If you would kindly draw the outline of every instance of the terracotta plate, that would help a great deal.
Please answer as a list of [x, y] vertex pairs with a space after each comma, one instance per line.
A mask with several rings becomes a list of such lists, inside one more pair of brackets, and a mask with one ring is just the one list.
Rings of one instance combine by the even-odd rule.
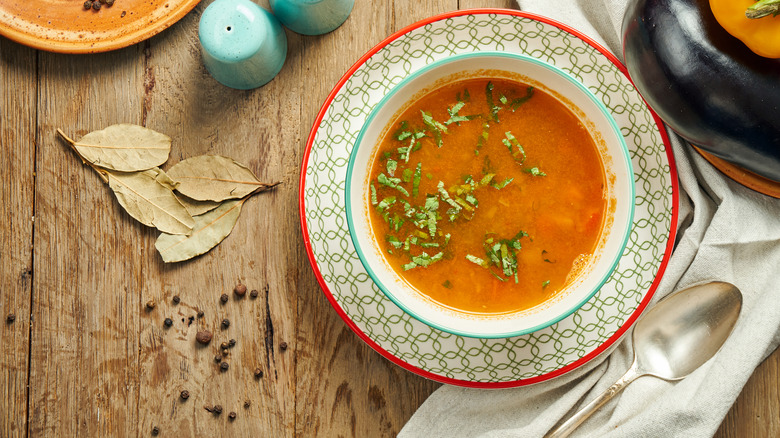
[[0, 34], [20, 43], [42, 50], [65, 53], [93, 53], [119, 49], [144, 40], [164, 30], [180, 19], [198, 4], [199, 0], [116, 0], [112, 7], [103, 6], [99, 11], [83, 9], [83, 0], [1, 0], [0, 5]]

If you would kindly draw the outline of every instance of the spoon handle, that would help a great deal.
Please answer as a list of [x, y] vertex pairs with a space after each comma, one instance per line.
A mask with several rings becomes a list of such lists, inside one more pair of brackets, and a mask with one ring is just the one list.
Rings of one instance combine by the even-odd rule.
[[625, 374], [606, 390], [593, 400], [573, 415], [557, 428], [546, 434], [544, 438], [563, 438], [568, 436], [598, 409], [610, 400], [621, 391], [629, 384], [642, 374], [637, 374], [636, 361], [629, 370]]

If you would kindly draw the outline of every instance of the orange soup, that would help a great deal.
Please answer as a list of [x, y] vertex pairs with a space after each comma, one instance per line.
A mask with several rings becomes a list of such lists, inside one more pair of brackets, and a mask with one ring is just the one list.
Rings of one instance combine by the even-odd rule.
[[534, 87], [508, 79], [463, 79], [435, 89], [406, 107], [385, 133], [376, 152], [370, 176], [370, 215], [374, 236], [390, 265], [414, 288], [444, 306], [473, 313], [503, 313], [529, 309], [549, 299], [571, 281], [579, 265], [591, 255], [600, 236], [605, 214], [605, 174], [596, 143], [576, 115], [556, 98]]

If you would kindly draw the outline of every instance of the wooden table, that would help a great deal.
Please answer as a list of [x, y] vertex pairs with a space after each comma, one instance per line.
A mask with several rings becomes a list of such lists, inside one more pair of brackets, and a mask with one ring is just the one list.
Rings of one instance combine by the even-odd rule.
[[[321, 292], [304, 253], [298, 216], [298, 179], [306, 138], [321, 103], [337, 80], [359, 56], [394, 31], [433, 14], [468, 7], [515, 7], [511, 0], [358, 0], [348, 21], [332, 34], [311, 38], [288, 32], [289, 54], [280, 76], [258, 91], [235, 91], [217, 84], [202, 66], [196, 30], [205, 2], [170, 29], [141, 44], [106, 54], [77, 57], [36, 51], [0, 37], [0, 210], [0, 351], [0, 436], [149, 436], [156, 425], [163, 436], [394, 436], [437, 385], [395, 366], [362, 343], [337, 316]], [[248, 164], [263, 181], [282, 181], [280, 188], [248, 200], [234, 232], [213, 251], [191, 262], [165, 265], [153, 247], [157, 233], [127, 216], [94, 171], [83, 165], [54, 134], [57, 127], [76, 137], [117, 122], [138, 123], [169, 135], [175, 140], [168, 166], [184, 158], [207, 153], [226, 155]], [[780, 356], [776, 353], [759, 368], [719, 430], [718, 437], [780, 435], [780, 399], [777, 388]], [[230, 369], [221, 373], [214, 359], [220, 341], [237, 340], [227, 357]], [[235, 299], [231, 292], [239, 281], [260, 292], [258, 298]], [[216, 335], [209, 347], [200, 347], [194, 339], [197, 328], [210, 328]], [[208, 414], [203, 405], [223, 405], [223, 415]], [[232, 322], [226, 331], [218, 326], [224, 317]], [[228, 304], [219, 304], [223, 293], [232, 294]], [[173, 318], [173, 327], [163, 327], [165, 317]], [[180, 391], [189, 390], [189, 400], [180, 400]], [[257, 367], [265, 373], [259, 380], [253, 376]], [[151, 299], [157, 303], [152, 311], [144, 307]], [[205, 315], [188, 323], [200, 308]], [[14, 323], [5, 322], [8, 313], [16, 316]], [[238, 412], [234, 422], [227, 418], [230, 411]]]

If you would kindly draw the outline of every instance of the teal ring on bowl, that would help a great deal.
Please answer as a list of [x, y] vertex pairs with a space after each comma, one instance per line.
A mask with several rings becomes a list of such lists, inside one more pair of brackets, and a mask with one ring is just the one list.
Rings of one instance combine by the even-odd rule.
[[[407, 314], [435, 329], [461, 336], [486, 339], [508, 338], [528, 334], [552, 325], [567, 317], [586, 303], [608, 281], [615, 269], [630, 236], [634, 212], [635, 187], [633, 181], [633, 168], [628, 148], [617, 124], [608, 109], [588, 88], [561, 69], [532, 57], [508, 52], [472, 52], [452, 56], [429, 64], [406, 77], [388, 92], [371, 111], [362, 127], [351, 152], [346, 174], [345, 195], [345, 207], [350, 237], [362, 264], [376, 286], [394, 303]], [[380, 279], [368, 261], [355, 232], [354, 214], [351, 207], [355, 186], [352, 182], [358, 148], [362, 144], [367, 129], [373, 122], [382, 107], [408, 84], [424, 74], [449, 63], [476, 57], [495, 56], [522, 60], [540, 66], [565, 79], [576, 87], [594, 103], [609, 124], [618, 139], [623, 163], [631, 180], [628, 186], [629, 194], [628, 211], [624, 226], [624, 232], [620, 239], [620, 251], [615, 251], [608, 262], [609, 268], [605, 270], [595, 286], [575, 304], [546, 321], [524, 329], [497, 333], [480, 333], [442, 325], [432, 322], [404, 303]], [[374, 148], [375, 144], [363, 146]]]

